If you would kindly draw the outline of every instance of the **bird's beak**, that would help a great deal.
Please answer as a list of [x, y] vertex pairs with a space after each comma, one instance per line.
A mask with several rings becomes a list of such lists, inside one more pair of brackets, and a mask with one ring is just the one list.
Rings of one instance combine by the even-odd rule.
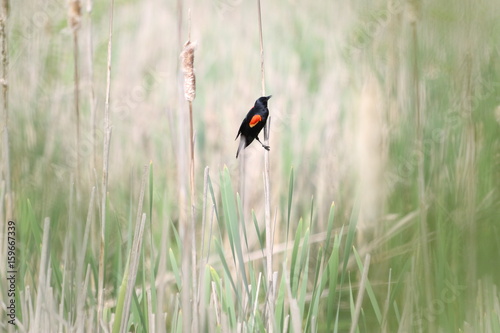
[[270, 95], [265, 98], [269, 99], [273, 96], [271, 95]]

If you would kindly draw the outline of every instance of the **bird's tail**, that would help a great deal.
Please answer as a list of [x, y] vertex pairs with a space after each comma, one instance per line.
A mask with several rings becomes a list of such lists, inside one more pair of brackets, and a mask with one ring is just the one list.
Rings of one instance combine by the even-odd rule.
[[236, 157], [237, 158], [238, 158], [240, 150], [244, 149], [246, 146], [246, 140], [244, 136], [242, 135], [240, 139], [239, 145], [237, 150]]

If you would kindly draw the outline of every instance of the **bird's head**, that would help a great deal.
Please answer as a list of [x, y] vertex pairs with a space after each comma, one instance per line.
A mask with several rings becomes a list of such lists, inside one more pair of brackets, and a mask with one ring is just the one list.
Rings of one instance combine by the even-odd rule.
[[257, 100], [255, 104], [258, 105], [256, 104], [261, 104], [267, 107], [268, 100], [273, 96], [271, 95], [267, 96], [263, 96], [258, 99]]

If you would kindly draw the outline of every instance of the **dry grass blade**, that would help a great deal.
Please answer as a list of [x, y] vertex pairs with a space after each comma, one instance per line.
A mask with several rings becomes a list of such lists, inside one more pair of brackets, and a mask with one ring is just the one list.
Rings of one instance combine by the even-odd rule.
[[47, 274], [46, 270], [48, 265], [49, 255], [48, 251], [49, 245], [50, 224], [50, 220], [47, 216], [44, 221], [43, 234], [42, 248], [38, 276], [38, 283], [39, 289], [37, 294], [37, 298], [35, 310], [35, 317], [34, 322], [31, 326], [33, 333], [37, 328], [41, 327], [40, 321], [42, 316], [43, 308], [43, 304], [46, 296], [45, 293], [47, 291], [45, 288], [47, 278]]
[[109, 148], [111, 137], [111, 130], [112, 129], [108, 128], [104, 139], [103, 158], [103, 174], [102, 178], [101, 211], [101, 226], [99, 258], [99, 266], [98, 289], [98, 325], [101, 326], [103, 305], [104, 281], [104, 257], [105, 241], [106, 219], [107, 188], [108, 174], [109, 152]]
[[89, 282], [91, 269], [91, 265], [88, 263], [86, 272], [85, 277], [81, 290], [78, 295], [76, 307], [76, 318], [75, 325], [77, 328], [77, 333], [81, 333], [84, 331], [85, 323], [85, 312], [84, 308], [86, 299], [85, 295], [87, 294], [87, 290]]
[[292, 329], [292, 333], [297, 333], [302, 331], [301, 317], [300, 313], [300, 309], [296, 298], [294, 298], [292, 292], [290, 282], [289, 275], [286, 268], [286, 261], [283, 264], [283, 275], [285, 279], [285, 284], [288, 297], [289, 301], [290, 313], [292, 320], [291, 319]]
[[149, 169], [147, 164], [143, 168], [143, 173], [141, 181], [141, 185], [140, 190], [139, 199], [136, 218], [136, 223], [137, 225], [140, 221], [141, 217], [143, 213], [143, 207], [145, 194], [146, 184], [148, 179]]
[[91, 191], [88, 210], [87, 214], [87, 218], [83, 235], [82, 244], [80, 248], [80, 252], [77, 259], [76, 274], [77, 281], [77, 285], [81, 284], [79, 282], [82, 277], [82, 272], [84, 265], [85, 253], [86, 255], [88, 241], [89, 237], [91, 223], [92, 223], [95, 211], [95, 195], [96, 189], [94, 186]]
[[365, 258], [362, 275], [358, 292], [356, 303], [355, 311], [352, 320], [350, 331], [350, 333], [354, 333], [356, 330], [359, 317], [363, 300], [365, 288], [367, 281], [370, 262], [371, 257], [368, 253]]

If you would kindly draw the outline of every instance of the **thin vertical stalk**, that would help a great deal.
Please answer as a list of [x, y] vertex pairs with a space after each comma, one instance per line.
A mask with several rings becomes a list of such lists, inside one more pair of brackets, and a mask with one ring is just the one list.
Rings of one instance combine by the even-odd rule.
[[[265, 214], [266, 244], [266, 265], [268, 294], [267, 297], [267, 331], [272, 332], [274, 328], [274, 305], [275, 299], [274, 295], [273, 270], [273, 252], [272, 254], [273, 236], [271, 223], [270, 204], [270, 172], [269, 151], [265, 149], [264, 156], [264, 170]], [[265, 70], [263, 36], [261, 6], [260, 0], [257, 0], [258, 12], [260, 48], [261, 64], [261, 84], [262, 96], [266, 96], [265, 81]], [[269, 146], [269, 132], [271, 120], [270, 116], [264, 129], [264, 139], [265, 145]]]
[[[194, 150], [195, 137], [194, 135], [193, 112], [192, 102], [195, 94], [191, 95], [186, 92], [186, 98], [188, 101], [190, 137], [189, 135], [190, 151], [190, 179], [191, 223], [189, 230], [190, 232], [191, 253], [192, 289], [192, 293], [191, 298], [194, 299], [195, 291], [197, 287], [196, 256], [195, 227], [196, 216], [195, 187], [195, 176], [194, 171], [195, 167]], [[198, 319], [197, 302], [192, 301], [192, 312], [193, 316], [192, 327], [193, 331], [198, 331]], [[188, 14], [188, 42], [191, 43], [191, 12], [189, 9]], [[194, 70], [191, 66], [187, 74], [190, 74], [186, 77], [189, 83], [190, 75], [192, 75], [193, 81], [194, 84]], [[190, 88], [195, 92], [195, 86]]]
[[87, 52], [89, 89], [89, 100], [91, 119], [91, 129], [92, 159], [92, 170], [97, 168], [96, 129], [96, 103], [93, 80], [93, 73], [94, 69], [93, 62], [93, 48], [92, 25], [92, 18], [93, 0], [88, 0], [86, 10], [87, 10], [88, 18], [87, 45], [88, 44]]
[[80, 178], [80, 121], [79, 98], [79, 82], [78, 59], [78, 30], [74, 29], [73, 34], [74, 59], [74, 104], [76, 120], [76, 151], [77, 175], [76, 179], [77, 179], [76, 183], [78, 183]]
[[48, 252], [50, 229], [50, 218], [46, 217], [44, 220], [43, 234], [42, 243], [41, 257], [39, 266], [38, 279], [38, 283], [39, 289], [37, 294], [35, 310], [35, 315], [33, 324], [31, 327], [37, 328], [41, 327], [41, 317], [43, 310], [44, 297], [49, 295], [45, 295], [47, 290], [44, 286], [48, 277], [47, 270], [48, 262], [50, 259], [49, 250]]
[[[194, 70], [194, 54], [195, 46], [191, 41], [191, 14], [189, 10], [188, 15], [188, 38], [181, 53], [182, 61], [182, 71], [184, 75], [184, 98], [188, 102], [189, 124], [189, 167], [190, 171], [189, 175], [190, 189], [190, 213], [191, 219], [189, 223], [187, 219], [183, 220], [186, 225], [183, 244], [182, 262], [185, 286], [183, 288], [183, 318], [185, 331], [198, 331], [198, 318], [197, 303], [195, 300], [195, 291], [197, 287], [196, 276], [196, 253], [195, 230], [195, 202], [194, 149], [194, 139], [193, 108], [192, 103], [196, 94], [196, 80]], [[191, 303], [189, 309], [189, 301]]]
[[191, 253], [192, 259], [191, 257], [192, 287], [192, 293], [191, 298], [193, 299], [192, 304], [192, 315], [193, 313], [192, 328], [194, 332], [198, 331], [198, 309], [197, 305], [198, 303], [194, 301], [195, 291], [197, 287], [196, 253], [195, 230], [196, 213], [195, 202], [195, 190], [194, 161], [194, 143], [193, 114], [192, 101], [188, 101], [189, 108], [190, 134], [190, 178], [191, 220], [191, 224], [189, 229], [190, 233]]
[[261, 86], [262, 96], [264, 96], [266, 91], [265, 86], [265, 77], [264, 56], [263, 38], [262, 25], [261, 8], [261, 4], [260, 0], [257, 0], [258, 6], [258, 11], [259, 31], [260, 48], [261, 66]]
[[[206, 166], [204, 172], [204, 182], [202, 208], [202, 214], [200, 256], [200, 265], [196, 265], [196, 260], [195, 262], [194, 269], [199, 269], [198, 276], [198, 283], [196, 293], [196, 305], [197, 313], [199, 317], [198, 324], [198, 331], [202, 332], [205, 331], [206, 306], [205, 302], [201, 303], [200, 301], [202, 293], [204, 295], [205, 285], [203, 284], [206, 268], [201, 262], [204, 256], [205, 243], [206, 223], [207, 195], [208, 190], [209, 168], [210, 167]], [[209, 251], [207, 251], [208, 256]]]
[[113, 22], [114, 0], [110, 0], [111, 4], [110, 15], [108, 47], [107, 62], [107, 80], [104, 115], [104, 128], [103, 161], [101, 208], [101, 235], [99, 259], [98, 295], [98, 303], [97, 316], [98, 332], [102, 331], [101, 325], [102, 319], [104, 288], [104, 250], [105, 242], [106, 220], [106, 211], [107, 193], [109, 157], [111, 134], [109, 110], [110, 104], [111, 70], [112, 39], [113, 31]]
[[[187, 186], [186, 181], [187, 177], [186, 172], [186, 157], [185, 152], [186, 144], [184, 136], [185, 134], [185, 123], [182, 121], [186, 119], [184, 113], [183, 115], [181, 109], [178, 115], [178, 135], [179, 139], [178, 148], [178, 157], [179, 162], [178, 167], [179, 213], [179, 233], [182, 240], [182, 259], [181, 268], [183, 272], [190, 272], [190, 257], [188, 254], [190, 250], [189, 239], [188, 240], [189, 231], [188, 230], [189, 226], [187, 214]], [[189, 292], [190, 288], [182, 288], [181, 297], [183, 328], [186, 332], [190, 331], [185, 325], [191, 325], [190, 310], [187, 310], [190, 299]], [[186, 274], [183, 282], [187, 283], [189, 274]], [[183, 309], [185, 305], [187, 309]]]
[[371, 255], [368, 253], [365, 258], [362, 275], [356, 301], [355, 310], [351, 323], [350, 333], [355, 333], [358, 325], [359, 316], [361, 311], [361, 308], [363, 301], [365, 289], [368, 278], [368, 274], [370, 263]]
[[[186, 170], [187, 166], [185, 134], [185, 115], [182, 109], [183, 105], [181, 94], [179, 95], [178, 102], [178, 112], [177, 125], [178, 131], [177, 156], [178, 162], [177, 173], [178, 181], [179, 211], [179, 232], [182, 243], [181, 270], [183, 273], [183, 285], [189, 286], [189, 274], [186, 272], [190, 272], [190, 257], [188, 254], [190, 250], [188, 233], [187, 212], [187, 193], [187, 189], [186, 181], [187, 177]], [[191, 324], [190, 295], [190, 287], [181, 289], [181, 301], [182, 325], [184, 332], [189, 332]], [[177, 35], [178, 45], [181, 51], [183, 50], [182, 38], [183, 30], [183, 0], [177, 0]], [[179, 70], [178, 84], [179, 82], [179, 93], [182, 94], [182, 72]], [[179, 312], [175, 312], [174, 316], [179, 316]], [[182, 66], [182, 63], [179, 63], [178, 68]]]
[[78, 32], [80, 28], [81, 18], [81, 5], [80, 0], [70, 0], [68, 6], [68, 22], [69, 26], [72, 31], [73, 39], [74, 73], [74, 100], [76, 136], [75, 141], [76, 149], [75, 147], [76, 159], [76, 177], [77, 183], [79, 182], [80, 172], [80, 121], [79, 98], [79, 59], [78, 55], [79, 51]]

